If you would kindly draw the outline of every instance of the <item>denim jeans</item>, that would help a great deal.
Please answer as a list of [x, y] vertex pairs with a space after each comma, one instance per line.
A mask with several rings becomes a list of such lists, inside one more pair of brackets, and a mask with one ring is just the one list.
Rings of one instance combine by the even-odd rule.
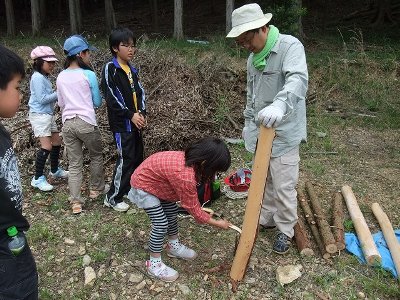
[[76, 202], [83, 203], [84, 201], [81, 196], [81, 190], [83, 175], [83, 145], [88, 149], [90, 160], [90, 177], [89, 188], [92, 190], [96, 190], [100, 191], [104, 190], [104, 172], [102, 150], [101, 135], [97, 126], [94, 126], [77, 117], [71, 119], [67, 119], [63, 125], [62, 132], [63, 136], [63, 140], [66, 146], [69, 163], [69, 173], [68, 182], [70, 193], [69, 199], [71, 203]]

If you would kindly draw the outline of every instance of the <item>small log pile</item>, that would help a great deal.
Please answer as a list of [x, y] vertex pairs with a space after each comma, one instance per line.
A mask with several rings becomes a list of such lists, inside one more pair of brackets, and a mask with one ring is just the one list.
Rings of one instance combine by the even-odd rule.
[[[308, 196], [308, 200], [303, 190], [297, 189], [297, 194], [299, 205], [303, 212], [304, 217], [311, 231], [313, 239], [318, 248], [319, 251], [324, 259], [328, 259], [345, 248], [343, 222], [344, 218], [343, 205], [342, 206], [343, 199], [340, 193], [335, 194], [334, 197], [331, 226], [328, 221], [326, 214], [321, 205], [321, 202], [318, 197], [311, 182], [306, 182], [305, 187]], [[301, 219], [301, 215], [299, 212], [299, 221], [295, 228], [295, 241], [301, 255], [313, 255], [313, 251], [311, 246], [311, 242], [307, 235], [305, 227]]]
[[[373, 266], [380, 266], [382, 262], [382, 258], [373, 239], [372, 235], [354, 194], [351, 187], [347, 185], [342, 186], [341, 191], [334, 193], [332, 201], [332, 219], [330, 225], [326, 216], [326, 212], [322, 209], [321, 203], [313, 186], [310, 182], [305, 182], [305, 188], [309, 201], [301, 189], [297, 189], [297, 194], [299, 205], [302, 209], [304, 217], [310, 229], [315, 242], [323, 258], [327, 259], [334, 256], [338, 252], [345, 249], [344, 232], [344, 222], [343, 199], [346, 204], [348, 212], [353, 223], [358, 238], [360, 242], [360, 246], [368, 265]], [[392, 226], [388, 217], [378, 203], [372, 203], [371, 209], [377, 220], [380, 226], [389, 249], [397, 272], [400, 273], [400, 245], [397, 240]], [[301, 214], [298, 212], [299, 220], [295, 227], [295, 241], [301, 255], [306, 256], [313, 255], [313, 251], [311, 247], [311, 242], [307, 235]]]

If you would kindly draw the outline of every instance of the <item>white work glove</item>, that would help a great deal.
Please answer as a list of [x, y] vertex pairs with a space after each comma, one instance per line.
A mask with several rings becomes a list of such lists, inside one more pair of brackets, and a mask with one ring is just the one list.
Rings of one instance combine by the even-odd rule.
[[258, 119], [264, 126], [268, 128], [273, 127], [277, 127], [280, 123], [282, 120], [284, 113], [281, 108], [269, 105], [258, 112]]
[[245, 140], [246, 140], [246, 136], [248, 132], [248, 128], [246, 125], [242, 130], [242, 139]]

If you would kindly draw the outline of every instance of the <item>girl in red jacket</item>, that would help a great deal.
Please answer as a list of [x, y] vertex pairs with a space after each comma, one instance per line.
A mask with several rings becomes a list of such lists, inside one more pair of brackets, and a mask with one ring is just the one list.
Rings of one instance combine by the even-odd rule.
[[147, 158], [135, 171], [131, 177], [131, 189], [127, 197], [139, 207], [144, 209], [151, 221], [152, 227], [149, 241], [150, 259], [146, 262], [147, 272], [151, 276], [167, 282], [175, 281], [179, 275], [177, 271], [165, 265], [161, 259], [161, 254], [164, 237], [168, 234], [168, 241], [166, 250], [168, 256], [189, 260], [197, 258], [197, 253], [179, 242], [178, 235], [178, 228], [177, 219], [178, 207], [176, 202], [180, 201], [181, 206], [189, 212], [199, 224], [206, 223], [226, 230], [230, 224], [227, 220], [215, 220], [207, 213], [202, 211], [197, 192], [197, 186], [213, 179], [217, 172], [223, 172], [229, 169], [231, 161], [230, 151], [222, 140], [215, 138], [203, 138], [190, 146], [184, 151], [169, 151], [156, 153]]

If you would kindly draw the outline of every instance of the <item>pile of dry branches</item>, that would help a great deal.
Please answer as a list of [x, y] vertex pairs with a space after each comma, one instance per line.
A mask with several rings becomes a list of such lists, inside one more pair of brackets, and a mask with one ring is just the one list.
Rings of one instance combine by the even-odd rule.
[[[148, 121], [148, 127], [144, 130], [145, 152], [146, 156], [158, 151], [182, 149], [197, 139], [206, 136], [231, 137], [239, 137], [243, 121], [242, 113], [245, 99], [245, 63], [237, 66], [227, 55], [222, 57], [204, 53], [202, 57], [191, 60], [196, 63], [188, 63], [185, 58], [173, 51], [168, 51], [154, 47], [142, 47], [136, 54], [133, 63], [139, 71], [139, 76], [146, 92]], [[36, 142], [27, 119], [28, 111], [27, 103], [29, 99], [29, 74], [21, 87], [24, 97], [20, 111], [14, 119], [3, 121], [12, 133], [15, 148], [18, 153], [20, 163], [32, 171], [35, 155]], [[106, 164], [112, 162], [115, 156], [114, 146], [108, 125], [106, 108], [104, 104], [97, 112], [97, 120], [102, 133], [104, 152], [104, 157]], [[108, 49], [100, 49], [92, 54], [92, 63], [95, 71], [100, 79], [102, 66], [111, 58]], [[62, 68], [61, 61], [51, 79], [53, 82]]]

